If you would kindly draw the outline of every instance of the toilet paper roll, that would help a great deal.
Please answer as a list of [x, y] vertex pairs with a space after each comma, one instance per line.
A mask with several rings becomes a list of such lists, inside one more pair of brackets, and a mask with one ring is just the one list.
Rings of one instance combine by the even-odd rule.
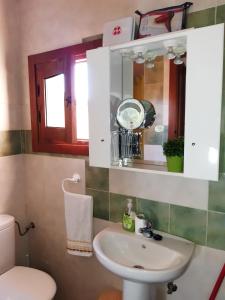
[[137, 235], [141, 235], [142, 234], [138, 231], [142, 228], [146, 227], [146, 223], [147, 223], [145, 218], [143, 214], [141, 214], [136, 216], [135, 217], [135, 232]]

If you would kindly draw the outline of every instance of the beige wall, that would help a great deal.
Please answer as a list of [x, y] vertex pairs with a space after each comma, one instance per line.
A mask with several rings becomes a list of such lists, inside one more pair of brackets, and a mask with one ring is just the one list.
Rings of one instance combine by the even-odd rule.
[[[17, 1], [11, 0], [0, 0], [0, 131], [16, 130], [21, 128], [21, 124], [22, 116], [21, 111], [22, 107], [19, 88], [20, 86], [19, 78], [20, 64], [20, 35], [18, 9]], [[0, 157], [0, 185], [1, 189], [0, 204], [0, 214], [5, 213], [14, 215], [24, 226], [25, 222], [25, 208], [24, 185], [23, 177], [24, 171], [24, 158], [20, 155], [15, 156], [8, 156]], [[25, 264], [25, 256], [27, 252], [27, 238], [19, 238], [17, 234], [17, 263]], [[0, 151], [2, 154], [2, 150], [3, 145], [0, 143]]]
[[[54, 277], [57, 283], [58, 291], [56, 299], [63, 300], [73, 300], [77, 299], [94, 300], [103, 288], [113, 286], [120, 286], [120, 280], [108, 272], [98, 263], [94, 257], [90, 258], [81, 258], [67, 254], [66, 249], [66, 240], [63, 193], [61, 187], [61, 183], [62, 179], [69, 177], [76, 172], [80, 174], [81, 178], [81, 182], [75, 186], [71, 185], [69, 190], [74, 189], [74, 192], [85, 194], [85, 161], [80, 159], [51, 157], [35, 155], [26, 155], [26, 194], [28, 214], [29, 218], [35, 223], [36, 229], [30, 234], [30, 243], [31, 265], [46, 271]], [[109, 223], [96, 219], [95, 224], [96, 231], [98, 231]]]
[[20, 65], [20, 31], [18, 9], [17, 1], [11, 0], [6, 1], [4, 0], [0, 0], [0, 70], [0, 130], [19, 129], [21, 128], [21, 111], [22, 105], [20, 95], [20, 83], [19, 79]]

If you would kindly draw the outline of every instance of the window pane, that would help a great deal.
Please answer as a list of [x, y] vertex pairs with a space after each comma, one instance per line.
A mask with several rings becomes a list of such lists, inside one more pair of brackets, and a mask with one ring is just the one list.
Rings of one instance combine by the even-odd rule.
[[49, 127], [65, 127], [65, 122], [64, 101], [64, 94], [65, 90], [64, 81], [64, 74], [62, 74], [46, 79], [45, 80], [45, 91], [46, 113], [46, 126]]
[[82, 59], [84, 60], [76, 60], [75, 65], [75, 71], [74, 69], [75, 75], [75, 79], [74, 86], [75, 90], [76, 106], [76, 121], [77, 139], [87, 140], [89, 138], [88, 117], [88, 84], [87, 67], [87, 63], [86, 59]]

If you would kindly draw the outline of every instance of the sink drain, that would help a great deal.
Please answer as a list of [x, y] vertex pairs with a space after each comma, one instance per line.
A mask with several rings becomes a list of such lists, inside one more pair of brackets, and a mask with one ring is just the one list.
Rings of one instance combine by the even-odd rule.
[[133, 268], [142, 269], [144, 269], [144, 267], [140, 265], [134, 265]]

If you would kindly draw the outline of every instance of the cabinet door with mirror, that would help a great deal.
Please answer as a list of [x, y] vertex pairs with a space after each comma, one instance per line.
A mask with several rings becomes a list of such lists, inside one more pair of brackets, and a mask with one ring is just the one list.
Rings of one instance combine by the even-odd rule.
[[182, 173], [170, 173], [171, 175], [213, 180], [218, 180], [220, 129], [220, 123], [222, 88], [223, 42], [223, 24], [197, 29], [191, 29], [134, 41], [121, 45], [96, 49], [88, 52], [89, 84], [90, 159], [90, 166], [121, 168], [129, 170], [167, 174], [167, 167], [166, 158], [163, 152], [163, 143], [180, 137], [184, 138], [184, 164]]

